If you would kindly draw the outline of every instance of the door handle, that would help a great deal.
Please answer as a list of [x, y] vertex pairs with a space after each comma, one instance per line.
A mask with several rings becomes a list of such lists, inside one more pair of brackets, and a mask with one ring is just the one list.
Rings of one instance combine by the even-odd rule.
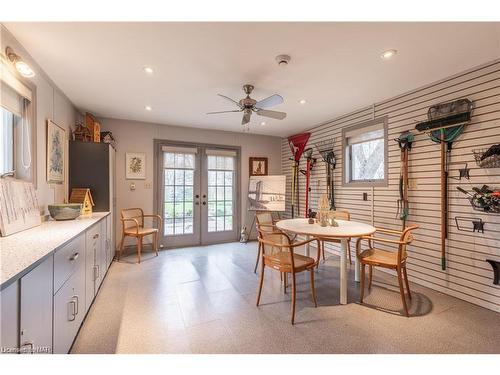
[[96, 233], [93, 237], [93, 239], [97, 239], [99, 237], [99, 233]]
[[79, 257], [79, 253], [78, 252], [74, 254], [72, 254], [74, 255], [69, 258], [70, 261], [74, 261]]
[[204, 195], [201, 197], [206, 198], [206, 194], [202, 194]]
[[204, 205], [206, 205], [206, 202], [204, 201], [201, 203]]
[[197, 194], [196, 193], [195, 198], [199, 198], [199, 194]]
[[78, 315], [79, 311], [79, 297], [76, 295], [75, 295], [71, 298], [74, 298], [76, 303], [76, 310], [75, 315]]

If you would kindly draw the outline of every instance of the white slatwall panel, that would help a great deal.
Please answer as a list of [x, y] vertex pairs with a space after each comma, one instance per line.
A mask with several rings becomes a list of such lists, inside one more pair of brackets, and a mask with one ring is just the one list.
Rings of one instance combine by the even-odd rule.
[[[476, 166], [471, 149], [488, 147], [494, 143], [500, 143], [500, 59], [427, 86], [343, 116], [308, 130], [312, 134], [307, 147], [314, 147], [315, 142], [335, 137], [334, 150], [338, 161], [335, 172], [336, 208], [349, 210], [353, 220], [368, 222], [380, 227], [399, 229], [402, 223], [396, 217], [400, 163], [400, 151], [393, 139], [406, 130], [414, 130], [415, 123], [426, 119], [428, 107], [437, 103], [466, 97], [476, 102], [472, 122], [455, 143], [450, 161], [450, 176], [458, 177], [458, 171], [466, 162], [471, 170], [470, 181], [449, 179], [449, 234], [446, 271], [441, 271], [440, 236], [440, 146], [423, 134], [417, 135], [409, 159], [409, 178], [416, 179], [417, 187], [409, 191], [410, 215], [409, 221], [420, 225], [415, 242], [411, 247], [408, 268], [410, 281], [500, 312], [500, 287], [492, 284], [493, 271], [485, 261], [486, 257], [500, 261], [500, 216], [480, 213], [472, 210], [464, 195], [455, 189], [459, 185], [467, 189], [484, 184], [500, 188], [500, 169], [481, 169]], [[342, 149], [341, 142], [341, 129], [377, 117], [388, 115], [389, 151], [389, 186], [385, 188], [341, 188]], [[318, 196], [325, 192], [325, 167], [316, 148], [313, 156], [318, 158], [318, 163], [312, 173], [310, 206], [316, 211]], [[453, 218], [457, 216], [481, 217], [486, 223], [484, 234], [457, 231]], [[282, 142], [282, 172], [287, 175], [287, 209], [285, 217], [291, 217], [290, 197], [291, 165], [291, 154], [286, 138]], [[305, 177], [300, 175], [300, 216], [304, 217]], [[327, 249], [334, 252], [339, 251], [334, 244], [328, 244]], [[368, 201], [362, 201], [362, 192], [368, 193]], [[305, 161], [301, 161], [301, 168], [305, 168]]]

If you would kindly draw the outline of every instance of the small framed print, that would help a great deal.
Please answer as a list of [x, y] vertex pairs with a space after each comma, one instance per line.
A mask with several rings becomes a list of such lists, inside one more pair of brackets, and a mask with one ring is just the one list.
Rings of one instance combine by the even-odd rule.
[[126, 179], [146, 179], [146, 153], [132, 153], [126, 152], [126, 159], [125, 163], [126, 167]]
[[249, 160], [249, 172], [250, 176], [267, 176], [268, 174], [268, 158], [266, 157], [250, 157]]
[[47, 182], [52, 183], [61, 184], [64, 182], [65, 156], [66, 139], [65, 134], [65, 129], [57, 125], [56, 123], [49, 119], [47, 122], [47, 154], [46, 158]]

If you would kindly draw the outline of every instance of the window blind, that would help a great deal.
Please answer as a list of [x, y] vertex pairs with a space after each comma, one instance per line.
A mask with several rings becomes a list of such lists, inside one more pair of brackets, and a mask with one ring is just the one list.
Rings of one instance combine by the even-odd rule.
[[206, 149], [206, 155], [213, 156], [220, 156], [235, 157], [237, 156], [237, 152], [235, 150], [223, 149]]

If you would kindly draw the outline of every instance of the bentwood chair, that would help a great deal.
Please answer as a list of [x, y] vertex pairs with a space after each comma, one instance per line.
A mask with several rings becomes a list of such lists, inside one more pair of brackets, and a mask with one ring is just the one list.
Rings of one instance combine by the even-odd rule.
[[[276, 221], [270, 212], [256, 212], [255, 215], [256, 226], [258, 232], [269, 233], [282, 233], [282, 231], [275, 226]], [[254, 269], [254, 273], [256, 273], [258, 265], [261, 255], [261, 250], [262, 246], [259, 241], [257, 257]]]
[[[137, 242], [137, 251], [138, 263], [141, 263], [142, 241], [145, 236], [153, 235], [153, 247], [158, 257], [158, 236], [162, 227], [162, 220], [161, 216], [151, 214], [145, 215], [141, 208], [121, 209], [122, 235], [118, 259], [119, 261], [124, 245], [124, 240], [126, 236], [136, 238]], [[148, 228], [145, 227], [145, 218], [152, 218], [153, 220], [157, 220], [157, 228], [152, 227]]]
[[291, 324], [294, 324], [296, 299], [296, 274], [305, 271], [309, 271], [310, 275], [310, 284], [313, 303], [317, 308], [316, 293], [314, 283], [314, 269], [317, 261], [310, 257], [295, 253], [296, 248], [314, 241], [318, 242], [318, 259], [319, 257], [319, 243], [316, 239], [293, 243], [289, 236], [284, 233], [279, 233], [273, 232], [271, 233], [259, 231], [259, 241], [261, 249], [261, 271], [259, 288], [256, 305], [259, 306], [264, 278], [264, 272], [266, 267], [276, 270], [284, 274], [284, 289], [286, 294], [287, 280], [288, 273], [291, 275], [292, 287]]
[[[335, 219], [350, 221], [350, 214], [348, 211], [344, 210], [332, 210], [328, 213]], [[325, 242], [335, 243], [339, 243], [342, 241], [339, 239], [323, 238], [319, 238], [321, 246], [321, 252], [323, 261], [325, 261]], [[350, 245], [351, 238], [347, 238], [348, 251], [349, 263], [352, 264]], [[319, 261], [317, 266], [318, 268], [319, 266]]]
[[[405, 283], [409, 299], [411, 300], [411, 294], [407, 275], [406, 262], [408, 254], [407, 247], [414, 239], [412, 231], [419, 227], [414, 225], [408, 227], [402, 231], [383, 229], [377, 228], [376, 233], [382, 233], [391, 236], [397, 236], [398, 240], [384, 238], [380, 238], [373, 236], [363, 236], [358, 239], [356, 245], [356, 254], [361, 265], [361, 286], [360, 302], [363, 303], [365, 278], [365, 266], [369, 265], [369, 288], [371, 288], [372, 280], [373, 267], [378, 267], [396, 270], [398, 278], [399, 287], [405, 315], [409, 317], [408, 309], [405, 297], [405, 293], [403, 283], [403, 278]], [[375, 242], [379, 242], [388, 245], [397, 245], [398, 251], [392, 251], [384, 250], [373, 247]], [[361, 252], [361, 244], [363, 240], [368, 240], [368, 248]]]

